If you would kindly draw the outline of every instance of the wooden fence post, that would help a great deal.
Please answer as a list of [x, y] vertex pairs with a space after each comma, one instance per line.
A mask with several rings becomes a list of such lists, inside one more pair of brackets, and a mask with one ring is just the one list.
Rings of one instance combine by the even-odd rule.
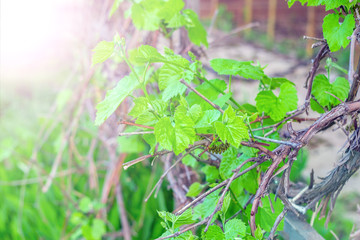
[[[316, 37], [315, 34], [315, 19], [316, 15], [315, 11], [315, 7], [308, 7], [307, 10], [307, 18], [306, 31], [305, 35], [311, 37]], [[311, 48], [312, 42], [309, 40], [307, 40], [306, 47], [306, 54], [307, 56], [311, 56], [313, 52], [313, 49]]]
[[269, 0], [268, 16], [267, 33], [268, 37], [270, 40], [274, 40], [275, 34], [276, 15], [277, 1], [278, 0]]

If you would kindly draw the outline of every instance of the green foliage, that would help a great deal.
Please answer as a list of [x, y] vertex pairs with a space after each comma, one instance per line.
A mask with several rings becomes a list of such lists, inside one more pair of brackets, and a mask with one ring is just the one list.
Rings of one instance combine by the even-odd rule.
[[234, 146], [238, 148], [242, 140], [246, 140], [250, 138], [249, 137], [248, 130], [241, 117], [236, 116], [235, 112], [231, 106], [229, 106], [223, 115], [222, 120], [221, 122], [215, 122], [215, 126], [216, 132], [220, 138], [223, 142], [228, 142]]
[[114, 42], [102, 41], [100, 42], [99, 42], [93, 50], [92, 61], [92, 65], [94, 66], [95, 64], [104, 62], [106, 60], [113, 54], [115, 45]]
[[355, 24], [354, 16], [350, 14], [346, 16], [342, 23], [339, 23], [339, 18], [341, 17], [337, 14], [328, 14], [324, 19], [323, 26], [323, 30], [324, 38], [326, 39], [330, 49], [333, 52], [337, 51], [342, 47], [344, 48], [349, 44], [350, 40], [348, 39], [352, 34]]
[[99, 125], [103, 123], [117, 108], [125, 98], [135, 90], [139, 85], [134, 76], [133, 74], [126, 76], [121, 80], [119, 81], [114, 89], [108, 91], [104, 100], [98, 104], [96, 108], [97, 110], [95, 125]]
[[259, 112], [264, 112], [270, 115], [271, 119], [278, 121], [285, 117], [287, 112], [291, 111], [296, 109], [298, 100], [296, 88], [292, 85], [288, 83], [285, 83], [280, 86], [280, 92], [278, 98], [271, 90], [263, 91], [259, 92], [256, 98], [256, 106]]
[[320, 113], [324, 112], [323, 108], [325, 107], [329, 110], [340, 103], [339, 99], [343, 101], [346, 99], [350, 88], [349, 82], [343, 77], [337, 77], [333, 83], [330, 83], [328, 79], [325, 75], [317, 75], [314, 79], [312, 91], [313, 95], [317, 101], [311, 100], [311, 105], [312, 109]]

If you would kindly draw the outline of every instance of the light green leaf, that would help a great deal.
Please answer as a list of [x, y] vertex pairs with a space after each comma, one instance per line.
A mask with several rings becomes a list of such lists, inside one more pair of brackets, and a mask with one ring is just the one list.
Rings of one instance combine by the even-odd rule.
[[[220, 91], [224, 91], [227, 87], [227, 85], [224, 80], [217, 79], [213, 79], [209, 81], [209, 83], [205, 82], [195, 88], [198, 91], [208, 99], [213, 102], [217, 100], [220, 93]], [[203, 99], [196, 94], [192, 92], [190, 92], [186, 98], [186, 99], [191, 107], [194, 104], [199, 104], [205, 112], [205, 110], [213, 110], [214, 108], [208, 103]], [[214, 87], [215, 87], [219, 90], [219, 91], [218, 92]]]
[[191, 118], [194, 121], [192, 122], [196, 122], [199, 119], [203, 112], [202, 113], [202, 109], [200, 105], [196, 104], [195, 104], [189, 109], [188, 114]]
[[162, 1], [156, 0], [144, 0], [139, 3], [136, 3], [132, 5], [131, 12], [131, 17], [136, 28], [145, 30], [154, 31], [158, 29], [161, 21], [161, 18], [158, 17], [157, 14], [162, 5]]
[[[340, 103], [340, 101], [330, 94], [336, 95], [335, 96], [344, 101], [347, 97], [350, 87], [349, 82], [345, 78], [341, 77], [337, 77], [335, 81], [331, 84], [325, 75], [317, 75], [314, 79], [312, 90], [312, 93], [320, 105], [328, 108], [329, 110]], [[313, 101], [311, 105], [312, 109], [318, 112], [323, 112], [322, 108], [314, 101]]]
[[225, 236], [226, 240], [231, 240], [235, 239], [239, 237], [244, 237], [246, 233], [246, 227], [244, 222], [243, 222], [239, 219], [230, 219], [225, 225]]
[[186, 27], [190, 41], [196, 45], [201, 46], [201, 44], [202, 44], [208, 48], [207, 33], [205, 29], [201, 23], [197, 15], [194, 11], [190, 9], [187, 9], [183, 11], [183, 13], [186, 18], [188, 23], [187, 23]]
[[155, 132], [156, 141], [165, 149], [170, 150], [172, 150], [173, 142], [175, 142], [174, 136], [175, 132], [175, 130], [171, 123], [170, 118], [166, 117], [162, 118], [161, 118], [155, 126], [154, 132]]
[[91, 199], [88, 197], [84, 197], [80, 200], [79, 204], [79, 208], [82, 212], [86, 213], [92, 210], [93, 209], [93, 205]]
[[206, 110], [204, 113], [204, 114], [200, 120], [199, 120], [195, 126], [195, 128], [201, 128], [212, 127], [214, 122], [219, 119], [220, 115], [221, 115], [219, 111], [217, 110]]
[[92, 66], [93, 66], [98, 63], [101, 63], [108, 59], [113, 53], [114, 49], [114, 42], [102, 41], [96, 45], [96, 47], [91, 51], [93, 51], [92, 60]]
[[258, 79], [260, 80], [264, 75], [264, 73], [261, 67], [252, 65], [253, 61], [238, 61], [230, 59], [225, 59], [220, 58], [216, 59], [212, 59], [210, 62], [211, 67], [219, 74], [222, 75], [239, 75], [247, 79], [249, 78], [254, 79]]
[[216, 180], [220, 179], [219, 172], [219, 171], [216, 167], [208, 165], [204, 166], [206, 167], [201, 168], [201, 171], [205, 174], [206, 180], [207, 182], [212, 183], [216, 182]]
[[103, 220], [99, 219], [95, 218], [97, 219], [93, 219], [92, 223], [91, 232], [94, 240], [101, 239], [102, 237], [106, 232], [106, 226]]
[[234, 173], [232, 171], [238, 167], [241, 163], [242, 162], [238, 157], [237, 159], [237, 154], [235, 150], [232, 148], [230, 148], [225, 152], [220, 164], [219, 170], [220, 176], [224, 179], [230, 178]]
[[187, 192], [186, 196], [191, 197], [196, 197], [199, 193], [200, 195], [200, 193], [204, 187], [204, 186], [202, 185], [198, 182], [194, 182], [189, 188], [188, 192]]
[[333, 52], [338, 51], [341, 47], [346, 48], [350, 41], [348, 37], [352, 35], [353, 30], [355, 26], [355, 22], [354, 17], [352, 14], [347, 14], [344, 20], [340, 25], [339, 20], [339, 15], [334, 13], [335, 14], [328, 14], [324, 19], [323, 26], [323, 30], [324, 38], [326, 39], [330, 49]]
[[225, 197], [223, 203], [221, 210], [222, 215], [223, 214], [227, 214], [226, 213], [230, 205], [231, 201], [231, 197], [229, 192], [228, 192]]
[[248, 130], [248, 129], [240, 117], [236, 116], [235, 117], [235, 112], [230, 105], [225, 111], [223, 117], [222, 122], [216, 122], [215, 124], [216, 132], [220, 138], [223, 142], [228, 142], [234, 146], [239, 147], [241, 141], [245, 139], [249, 139]]
[[166, 60], [166, 58], [159, 53], [156, 48], [153, 47], [148, 45], [141, 45], [139, 48], [135, 49], [129, 51], [129, 59], [132, 64], [137, 65], [143, 65], [149, 63], [162, 62]]
[[180, 13], [176, 13], [167, 23], [167, 27], [170, 28], [178, 28], [184, 26], [187, 22], [186, 23], [186, 18], [181, 14]]
[[[216, 190], [205, 198], [204, 202], [194, 207], [194, 218], [192, 219], [196, 219], [200, 217], [202, 219], [206, 218], [207, 217], [211, 215], [214, 210], [217, 204], [220, 197], [219, 195], [220, 191], [221, 190]], [[213, 221], [217, 218], [218, 214], [217, 213], [214, 217]]]
[[158, 17], [165, 20], [165, 22], [169, 22], [172, 18], [182, 10], [185, 4], [184, 3], [182, 0], [167, 0], [169, 1], [164, 1], [162, 2], [162, 6], [159, 10], [158, 14]]
[[143, 97], [137, 97], [139, 98], [135, 98], [133, 101], [135, 105], [134, 106], [131, 110], [128, 115], [132, 116], [136, 118], [148, 110], [149, 106], [149, 102], [148, 102], [147, 98]]
[[194, 123], [190, 117], [181, 113], [182, 112], [177, 110], [176, 112], [175, 110], [175, 133], [176, 143], [174, 146], [174, 153], [177, 155], [184, 151], [185, 149], [189, 147], [189, 145], [194, 143], [196, 136], [196, 134], [194, 128]]
[[288, 83], [281, 84], [279, 98], [271, 91], [263, 91], [259, 92], [256, 98], [256, 106], [259, 112], [264, 112], [270, 115], [271, 119], [278, 121], [285, 117], [287, 112], [291, 111], [296, 109], [298, 100], [296, 88], [292, 85]]
[[112, 7], [109, 13], [108, 18], [112, 18], [111, 17], [116, 11], [118, 9], [120, 5], [123, 1], [124, 0], [114, 0]]
[[107, 92], [105, 99], [96, 106], [97, 112], [96, 114], [95, 125], [101, 125], [117, 108], [125, 98], [135, 90], [138, 86], [138, 81], [134, 78], [132, 74], [127, 76], [126, 76], [118, 82], [115, 88]]
[[[276, 202], [275, 200], [274, 202], [275, 196], [274, 194], [270, 194], [270, 196], [272, 203], [270, 203], [269, 198], [268, 196], [262, 198], [262, 207], [258, 208], [258, 212], [256, 216], [256, 224], [261, 226], [265, 231], [269, 232], [274, 224], [275, 221], [277, 217], [283, 210], [284, 206], [282, 202], [281, 202], [278, 198]], [[284, 220], [282, 220], [277, 229], [277, 231], [282, 231], [284, 226]], [[272, 212], [272, 208], [271, 205], [273, 206], [274, 212]]]
[[209, 226], [208, 230], [204, 235], [203, 239], [206, 240], [221, 240], [225, 239], [225, 235], [221, 229], [218, 225], [212, 225], [210, 226]]

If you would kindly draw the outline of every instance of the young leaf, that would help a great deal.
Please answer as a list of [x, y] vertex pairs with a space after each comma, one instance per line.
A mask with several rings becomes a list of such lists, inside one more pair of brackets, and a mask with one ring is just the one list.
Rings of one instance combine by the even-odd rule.
[[184, 4], [183, 0], [169, 0], [167, 1], [163, 1], [162, 6], [159, 10], [158, 14], [157, 14], [159, 18], [164, 19], [165, 22], [169, 22], [174, 16], [182, 10], [185, 4]]
[[[205, 82], [195, 88], [198, 91], [204, 96], [208, 99], [213, 102], [217, 100], [220, 93], [219, 91], [223, 91], [227, 88], [227, 84], [223, 80], [217, 79], [213, 79], [209, 81], [209, 83]], [[190, 92], [186, 98], [186, 99], [191, 107], [194, 104], [199, 104], [205, 112], [206, 109], [207, 110], [214, 110], [214, 108], [208, 103], [203, 99], [193, 92]], [[217, 88], [218, 90], [214, 89]]]
[[339, 15], [334, 13], [335, 14], [329, 14], [324, 18], [323, 23], [323, 30], [324, 38], [326, 39], [330, 49], [333, 52], [338, 51], [341, 47], [345, 48], [349, 43], [351, 41], [347, 38], [352, 35], [353, 30], [355, 26], [355, 22], [354, 17], [352, 14], [347, 14], [344, 20], [340, 25], [339, 20]]
[[117, 108], [125, 98], [135, 90], [138, 86], [138, 81], [132, 76], [134, 75], [128, 75], [119, 81], [114, 89], [108, 91], [106, 95], [105, 99], [96, 106], [97, 112], [96, 114], [95, 125], [101, 125]]
[[208, 182], [211, 183], [217, 182], [215, 181], [221, 178], [219, 176], [219, 171], [216, 167], [208, 165], [204, 166], [206, 167], [201, 168], [201, 171], [205, 174], [207, 183]]
[[258, 79], [260, 80], [264, 75], [264, 73], [262, 69], [258, 66], [254, 66], [252, 65], [253, 61], [238, 61], [230, 59], [225, 59], [219, 58], [217, 59], [212, 59], [210, 62], [211, 67], [219, 74], [222, 75], [238, 75], [243, 77], [247, 79]]
[[194, 11], [190, 9], [187, 9], [183, 11], [183, 13], [188, 21], [186, 27], [190, 41], [196, 45], [201, 46], [201, 44], [202, 44], [208, 48], [207, 33], [205, 29], [201, 23], [197, 15]]
[[235, 239], [240, 237], [244, 237], [246, 233], [246, 227], [244, 222], [243, 222], [239, 219], [230, 219], [225, 225], [225, 238], [226, 240], [230, 240]]
[[203, 128], [212, 127], [214, 122], [219, 118], [221, 114], [220, 113], [218, 110], [206, 110], [204, 113], [204, 114], [200, 120], [199, 120], [195, 126], [195, 128]]
[[194, 143], [196, 136], [196, 134], [194, 128], [194, 124], [191, 118], [180, 111], [179, 112], [178, 109], [175, 112], [175, 136], [176, 142], [174, 146], [174, 153], [177, 155], [184, 151], [185, 149], [189, 147], [189, 145]]
[[194, 182], [189, 188], [188, 192], [187, 192], [186, 196], [191, 197], [195, 197], [201, 192], [204, 187], [203, 185], [202, 185], [198, 182]]
[[[284, 206], [282, 202], [278, 199], [276, 200], [278, 201], [274, 201], [275, 197], [275, 195], [274, 194], [270, 194], [270, 198], [272, 202], [271, 204], [268, 196], [262, 198], [262, 207], [258, 209], [258, 212], [256, 216], [256, 224], [259, 224], [264, 230], [269, 232], [274, 224], [275, 221], [277, 217], [283, 210]], [[284, 226], [284, 221], [282, 220], [277, 229], [277, 231], [282, 231]], [[271, 205], [272, 205], [275, 212], [272, 212], [272, 208]]]
[[225, 235], [221, 229], [218, 225], [210, 225], [207, 232], [203, 234], [203, 239], [206, 240], [223, 240], [225, 239]]
[[119, 7], [120, 5], [123, 1], [124, 0], [114, 0], [111, 10], [110, 10], [108, 18], [112, 18], [111, 17], [116, 11]]
[[175, 130], [171, 123], [170, 118], [166, 117], [165, 118], [161, 118], [155, 126], [155, 134], [156, 140], [163, 148], [168, 150], [172, 150], [173, 142], [175, 142], [174, 136]]
[[113, 43], [115, 42], [101, 41], [96, 46], [92, 51], [93, 51], [92, 60], [92, 66], [93, 66], [98, 63], [101, 63], [108, 59], [113, 53], [115, 44]]
[[160, 90], [164, 90], [162, 96], [163, 101], [167, 101], [172, 98], [178, 95], [180, 95], [184, 93], [187, 87], [178, 81], [182, 78], [183, 78], [184, 70], [182, 67], [179, 67], [172, 64], [164, 64], [160, 69], [159, 77], [158, 80], [159, 84], [159, 88]]
[[167, 59], [159, 53], [156, 48], [153, 47], [148, 45], [141, 45], [139, 48], [135, 49], [129, 51], [129, 59], [132, 64], [137, 65], [143, 65], [148, 63], [161, 62], [165, 61]]
[[[328, 108], [329, 110], [340, 103], [338, 99], [331, 95], [332, 94], [344, 101], [347, 97], [350, 87], [349, 82], [345, 78], [341, 77], [337, 77], [335, 81], [331, 84], [325, 75], [317, 75], [314, 79], [312, 90], [312, 93], [320, 105]], [[312, 102], [311, 106], [314, 111], [323, 112], [322, 108], [319, 108], [316, 102]]]
[[234, 146], [239, 148], [240, 142], [244, 139], [249, 139], [248, 130], [248, 129], [240, 117], [236, 116], [235, 117], [235, 112], [230, 105], [225, 111], [222, 120], [222, 122], [216, 122], [215, 124], [216, 132], [220, 138], [223, 142], [228, 142]]
[[292, 85], [288, 83], [281, 84], [279, 98], [271, 91], [263, 91], [259, 92], [256, 98], [256, 106], [259, 112], [264, 112], [270, 115], [271, 119], [278, 121], [285, 117], [286, 113], [295, 109], [296, 109], [298, 100], [296, 88]]
[[162, 1], [156, 0], [144, 0], [139, 3], [135, 3], [132, 5], [131, 12], [131, 16], [133, 23], [134, 24], [136, 28], [145, 30], [154, 31], [158, 29], [160, 24], [161, 20], [157, 15], [158, 10], [160, 9], [162, 5]]

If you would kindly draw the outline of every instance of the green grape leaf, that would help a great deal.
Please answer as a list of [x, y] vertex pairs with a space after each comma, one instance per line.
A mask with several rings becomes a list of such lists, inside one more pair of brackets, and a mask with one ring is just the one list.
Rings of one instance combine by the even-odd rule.
[[216, 180], [220, 179], [219, 172], [219, 171], [216, 167], [208, 165], [204, 166], [206, 167], [201, 168], [201, 171], [205, 174], [206, 180], [206, 182], [212, 183], [216, 182]]
[[216, 132], [220, 138], [223, 142], [228, 142], [234, 146], [239, 147], [241, 141], [245, 139], [249, 139], [248, 130], [241, 117], [235, 116], [235, 112], [231, 106], [229, 106], [225, 111], [222, 118], [222, 122], [215, 122], [215, 126]]
[[157, 144], [156, 139], [154, 134], [145, 134], [142, 136], [143, 138], [150, 147], [149, 154], [154, 154], [156, 145]]
[[165, 20], [165, 22], [169, 22], [174, 16], [182, 10], [185, 4], [184, 3], [182, 0], [167, 0], [169, 1], [164, 1], [162, 2], [162, 6], [159, 10], [158, 14], [158, 17]]
[[218, 120], [221, 114], [220, 113], [218, 110], [206, 110], [201, 118], [197, 123], [195, 126], [195, 128], [203, 128], [212, 127], [214, 122]]
[[[220, 93], [219, 91], [220, 91], [224, 91], [227, 87], [227, 84], [222, 80], [217, 79], [213, 79], [208, 82], [205, 82], [195, 88], [195, 89], [208, 99], [213, 102], [217, 100]], [[193, 92], [190, 92], [186, 98], [186, 99], [190, 106], [194, 104], [199, 104], [205, 112], [206, 109], [207, 110], [213, 110], [214, 108], [208, 103], [203, 99]], [[218, 92], [215, 88], [219, 90]]]
[[175, 130], [171, 123], [170, 118], [168, 117], [164, 117], [159, 120], [155, 126], [154, 131], [156, 139], [156, 140], [163, 148], [168, 150], [172, 150], [173, 142], [175, 142], [174, 136], [175, 132]]
[[323, 30], [324, 38], [326, 39], [330, 49], [333, 52], [338, 51], [341, 47], [346, 48], [350, 41], [348, 37], [352, 35], [353, 30], [355, 26], [355, 22], [354, 17], [352, 14], [347, 14], [344, 20], [340, 25], [339, 20], [339, 15], [334, 13], [335, 14], [329, 14], [324, 18], [323, 23]]
[[203, 114], [201, 106], [197, 104], [195, 104], [189, 109], [188, 114], [190, 116], [193, 121], [193, 122], [197, 122], [197, 121], [201, 116]]
[[106, 225], [103, 220], [95, 218], [95, 219], [92, 220], [91, 233], [93, 238], [92, 239], [96, 240], [96, 239], [100, 240], [105, 233], [106, 233]]
[[144, 97], [137, 97], [139, 98], [135, 98], [133, 101], [135, 105], [134, 106], [128, 114], [128, 115], [132, 116], [136, 118], [138, 117], [145, 112], [148, 111], [149, 107], [149, 101]]
[[223, 240], [225, 239], [225, 235], [221, 229], [218, 225], [210, 225], [207, 232], [203, 234], [203, 238], [201, 239], [208, 240]]
[[226, 240], [230, 240], [235, 239], [239, 237], [244, 237], [246, 233], [246, 227], [244, 222], [243, 222], [239, 219], [230, 219], [225, 225], [225, 238]]
[[315, 0], [315, 2], [322, 2], [322, 4], [326, 6], [326, 11], [337, 8], [341, 6], [346, 6], [344, 7], [348, 8], [352, 6], [356, 5], [357, 1], [355, 0], [350, 1], [328, 0]]
[[[329, 109], [341, 103], [338, 99], [331, 95], [331, 93], [343, 101], [347, 98], [350, 87], [349, 82], [345, 78], [341, 77], [337, 77], [335, 81], [331, 84], [325, 75], [317, 75], [314, 79], [312, 90], [312, 93], [320, 105], [328, 108]], [[323, 112], [322, 108], [318, 106], [318, 105], [314, 100], [311, 106], [314, 111]]]
[[264, 112], [270, 115], [271, 119], [275, 121], [278, 121], [285, 117], [287, 112], [291, 111], [297, 108], [297, 104], [298, 100], [296, 88], [292, 85], [288, 83], [285, 83], [280, 86], [280, 93], [278, 98], [272, 91], [263, 91], [259, 92], [256, 98], [256, 106], [259, 112]]
[[108, 18], [112, 18], [111, 17], [116, 11], [118, 9], [120, 5], [123, 1], [124, 0], [114, 0], [112, 7], [109, 13]]
[[114, 46], [115, 46], [114, 42], [102, 41], [96, 45], [96, 47], [91, 51], [93, 51], [92, 60], [92, 66], [96, 65], [95, 64], [104, 62], [106, 60], [113, 54], [114, 50]]
[[264, 76], [261, 80], [262, 83], [270, 88], [270, 90], [273, 90], [280, 87], [282, 84], [287, 83], [288, 83], [295, 86], [295, 84], [289, 80], [285, 78], [283, 78], [275, 77], [271, 78], [265, 75]]
[[211, 67], [219, 74], [222, 75], [238, 75], [243, 77], [247, 79], [261, 79], [264, 75], [264, 73], [261, 67], [252, 65], [253, 61], [238, 61], [230, 59], [225, 59], [220, 58], [216, 59], [212, 59], [210, 62]]
[[158, 29], [161, 21], [161, 18], [158, 17], [157, 14], [162, 5], [162, 1], [156, 0], [144, 0], [139, 3], [135, 3], [132, 5], [131, 12], [131, 16], [133, 23], [134, 24], [136, 28], [145, 30], [154, 31]]
[[175, 112], [175, 131], [176, 143], [174, 146], [174, 153], [177, 155], [182, 152], [187, 148], [189, 147], [189, 145], [194, 143], [196, 136], [196, 134], [194, 128], [194, 124], [192, 120], [189, 116], [185, 115], [182, 114], [176, 111]]
[[178, 81], [183, 78], [184, 74], [184, 69], [181, 67], [175, 66], [171, 64], [164, 64], [160, 69], [159, 77], [158, 80], [159, 84], [159, 88], [160, 90], [164, 90], [162, 94], [162, 98], [165, 102], [172, 98], [178, 95], [180, 95], [184, 93], [187, 87]]
[[186, 23], [186, 18], [180, 13], [176, 13], [171, 19], [167, 21], [167, 27], [170, 28], [178, 28], [184, 26], [187, 22]]
[[129, 51], [129, 59], [132, 64], [137, 65], [143, 65], [149, 63], [162, 62], [166, 60], [166, 58], [159, 53], [156, 48], [153, 47], [148, 45], [141, 45], [139, 48], [135, 49]]
[[125, 98], [135, 90], [138, 86], [138, 82], [133, 76], [133, 74], [129, 74], [131, 75], [126, 76], [118, 82], [115, 88], [107, 92], [105, 99], [96, 106], [97, 112], [96, 114], [95, 125], [99, 126], [100, 125], [113, 113]]
[[220, 164], [219, 171], [221, 178], [224, 179], [230, 178], [233, 174], [233, 172], [232, 171], [238, 167], [241, 163], [242, 161], [238, 158], [237, 157], [237, 152], [234, 148], [230, 148], [224, 152], [223, 157]]
[[[274, 201], [275, 197], [275, 195], [274, 194], [270, 194], [270, 196], [272, 203], [270, 203], [269, 198], [268, 196], [262, 198], [262, 207], [259, 208], [256, 217], [256, 224], [261, 226], [265, 231], [270, 232], [273, 225], [277, 217], [283, 210], [284, 206], [280, 200]], [[277, 229], [277, 231], [282, 231], [284, 226], [284, 221], [282, 220]], [[272, 204], [274, 211], [273, 213], [272, 210], [271, 204]]]
[[207, 33], [205, 29], [201, 23], [197, 15], [193, 10], [189, 9], [185, 9], [183, 12], [184, 15], [187, 20], [186, 28], [188, 32], [188, 34], [190, 41], [196, 45], [201, 46], [201, 44], [202, 44], [208, 48]]
[[[221, 190], [217, 190], [207, 196], [203, 202], [204, 203], [198, 204], [198, 205], [194, 207], [194, 214], [193, 219], [196, 219], [200, 217], [202, 219], [203, 219], [211, 215], [215, 208], [217, 204], [220, 197], [219, 195], [220, 191]], [[213, 219], [214, 222], [218, 215], [218, 214], [216, 214]]]
[[186, 196], [191, 197], [195, 197], [200, 194], [204, 187], [203, 185], [202, 185], [198, 182], [194, 182], [189, 188], [188, 192], [187, 192]]

